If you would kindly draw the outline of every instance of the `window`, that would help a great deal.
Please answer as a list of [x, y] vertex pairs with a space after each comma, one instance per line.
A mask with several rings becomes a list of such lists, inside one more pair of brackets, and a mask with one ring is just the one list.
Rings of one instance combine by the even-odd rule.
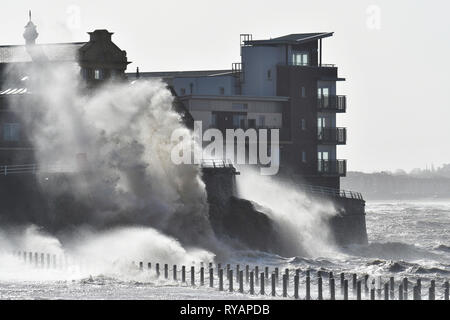
[[318, 171], [321, 172], [329, 172], [330, 168], [329, 158], [329, 152], [318, 152]]
[[267, 72], [267, 76], [268, 80], [271, 80], [272, 78], [272, 74], [270, 68]]
[[103, 79], [103, 74], [102, 70], [97, 69], [95, 70], [94, 71], [94, 76], [95, 80], [99, 80]]
[[305, 163], [307, 162], [307, 156], [306, 151], [302, 151], [302, 162]]
[[181, 95], [184, 95], [182, 96], [186, 95], [186, 89], [185, 88], [181, 88], [180, 91]]
[[264, 115], [260, 115], [259, 118], [259, 126], [261, 127], [265, 127], [265, 117]]
[[318, 128], [325, 128], [327, 126], [327, 122], [328, 122], [326, 117], [318, 117]]
[[305, 119], [301, 119], [301, 128], [302, 130], [306, 130], [306, 120]]
[[219, 89], [220, 95], [224, 95], [225, 93], [225, 88], [224, 87], [220, 87]]
[[89, 75], [88, 70], [89, 69], [82, 68], [81, 70], [81, 74], [83, 79], [88, 79], [88, 73]]
[[322, 108], [328, 108], [329, 106], [329, 88], [318, 88], [318, 99], [319, 103]]
[[192, 95], [193, 94], [193, 90], [194, 84], [192, 83], [190, 83], [190, 94]]
[[306, 97], [306, 88], [305, 87], [301, 87], [301, 97], [304, 98]]
[[20, 139], [20, 124], [16, 123], [5, 123], [3, 127], [3, 139], [6, 141], [19, 141]]
[[308, 66], [309, 64], [309, 54], [304, 52], [302, 53], [294, 53], [293, 56], [293, 65], [302, 66]]
[[327, 122], [328, 122], [326, 118], [324, 117], [318, 117], [318, 135], [321, 139], [323, 137], [324, 131], [323, 129], [326, 128]]
[[212, 127], [216, 127], [217, 125], [217, 114], [213, 113], [212, 116], [211, 121], [211, 125]]

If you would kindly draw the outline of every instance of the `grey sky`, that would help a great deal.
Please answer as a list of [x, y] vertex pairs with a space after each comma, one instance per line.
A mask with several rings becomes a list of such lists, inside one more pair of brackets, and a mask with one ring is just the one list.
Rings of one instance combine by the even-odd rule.
[[[33, 9], [33, 21], [38, 25], [39, 43], [77, 41], [87, 41], [86, 32], [102, 27], [114, 32], [114, 40], [122, 49], [127, 50], [129, 59], [134, 62], [129, 70], [134, 71], [137, 65], [143, 71], [206, 69], [226, 69], [239, 60], [239, 33], [252, 33], [255, 38], [268, 38], [293, 33], [321, 31], [335, 31], [335, 37], [324, 40], [324, 63], [333, 63], [339, 66], [340, 75], [348, 80], [338, 86], [339, 93], [348, 95], [348, 114], [339, 116], [338, 125], [349, 127], [348, 145], [339, 149], [339, 158], [349, 158], [349, 170], [361, 170], [365, 171], [407, 169], [434, 164], [450, 163], [450, 99], [447, 95], [449, 91], [450, 57], [450, 23], [448, 17], [450, 2], [443, 0], [405, 0], [385, 1], [345, 0], [293, 1], [283, 0], [271, 1], [235, 0], [145, 1], [141, 0], [113, 1], [18, 0], [12, 1], [2, 0], [1, 14], [0, 44], [23, 44], [22, 34], [27, 18], [27, 9]], [[380, 30], [368, 28], [367, 8], [374, 4], [381, 10]]]

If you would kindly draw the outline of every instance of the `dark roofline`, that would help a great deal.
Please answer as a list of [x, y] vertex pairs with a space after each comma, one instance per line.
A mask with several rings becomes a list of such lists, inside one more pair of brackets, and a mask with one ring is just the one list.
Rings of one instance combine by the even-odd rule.
[[[270, 45], [289, 44], [293, 45], [298, 44], [314, 41], [325, 38], [333, 36], [334, 32], [321, 32], [323, 33], [299, 34], [293, 34], [279, 37], [267, 40], [251, 40], [243, 42], [246, 45]], [[307, 37], [301, 37], [305, 35]]]
[[[194, 77], [205, 77], [210, 76], [227, 75], [232, 73], [232, 69], [222, 70], [205, 70], [183, 71], [172, 71], [150, 72], [140, 72], [139, 74], [141, 78], [151, 77], [158, 78], [168, 78], [183, 77], [187, 78]], [[136, 75], [136, 72], [128, 72], [127, 75], [131, 76]]]

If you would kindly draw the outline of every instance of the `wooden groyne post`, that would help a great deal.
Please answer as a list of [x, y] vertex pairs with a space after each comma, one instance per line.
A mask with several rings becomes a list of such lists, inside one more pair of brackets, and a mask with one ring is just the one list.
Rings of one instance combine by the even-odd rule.
[[295, 299], [299, 299], [299, 271], [294, 277], [294, 297]]
[[310, 277], [311, 276], [307, 275], [306, 280], [306, 300], [311, 300], [310, 286], [311, 282]]
[[243, 279], [244, 275], [243, 271], [240, 271], [239, 274], [239, 291], [240, 293], [244, 293], [244, 284]]
[[318, 278], [318, 300], [323, 300], [322, 283], [322, 276], [320, 270], [317, 274]]
[[182, 268], [182, 283], [186, 283], [186, 266], [183, 265]]
[[363, 282], [359, 281], [357, 283], [357, 300], [361, 300], [362, 298], [361, 291], [362, 287], [362, 283]]
[[254, 273], [252, 270], [250, 273], [250, 294], [253, 295], [255, 294], [254, 287]]
[[229, 282], [229, 292], [233, 292], [233, 270], [229, 270], [228, 278]]
[[335, 279], [331, 277], [329, 280], [330, 296], [330, 300], [335, 300]]
[[272, 292], [271, 290], [271, 294], [274, 298], [276, 295], [276, 282], [275, 273], [272, 273], [271, 278], [271, 286]]
[[212, 267], [210, 267], [209, 272], [209, 282], [210, 288], [213, 288], [214, 286], [214, 271]]
[[260, 293], [261, 295], [265, 295], [265, 276], [264, 272], [260, 274]]
[[223, 291], [224, 290], [223, 287], [223, 269], [219, 269], [219, 291]]

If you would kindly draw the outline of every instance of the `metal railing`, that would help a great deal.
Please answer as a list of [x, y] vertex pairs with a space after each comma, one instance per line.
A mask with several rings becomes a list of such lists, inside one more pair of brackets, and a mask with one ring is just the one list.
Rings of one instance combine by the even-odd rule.
[[[323, 64], [317, 64], [313, 65], [308, 63], [309, 64], [295, 64], [291, 62], [288, 66], [291, 67], [301, 67], [318, 68], [336, 68], [336, 65], [334, 64], [327, 64], [321, 63]], [[284, 63], [278, 63], [279, 66], [286, 66], [286, 64]]]
[[347, 160], [318, 160], [318, 173], [323, 175], [342, 176], [346, 176], [347, 170]]
[[234, 166], [233, 164], [230, 160], [216, 159], [203, 159], [201, 163], [201, 167], [204, 168], [233, 168], [234, 170]]
[[364, 201], [362, 194], [358, 192], [353, 191], [336, 189], [327, 187], [317, 186], [313, 185], [301, 184], [300, 187], [306, 192], [318, 195], [328, 196], [333, 197], [340, 198], [355, 199]]
[[0, 166], [0, 176], [4, 176], [16, 174], [28, 174], [47, 173], [70, 172], [75, 171], [73, 167], [61, 165], [46, 165], [30, 164], [25, 165], [4, 165]]
[[342, 95], [332, 95], [328, 96], [324, 96], [318, 97], [317, 104], [317, 108], [322, 111], [347, 112], [346, 111], [346, 96]]
[[346, 144], [347, 138], [347, 132], [346, 128], [323, 128], [319, 127], [318, 130], [318, 141], [321, 143], [342, 144], [340, 145]]

